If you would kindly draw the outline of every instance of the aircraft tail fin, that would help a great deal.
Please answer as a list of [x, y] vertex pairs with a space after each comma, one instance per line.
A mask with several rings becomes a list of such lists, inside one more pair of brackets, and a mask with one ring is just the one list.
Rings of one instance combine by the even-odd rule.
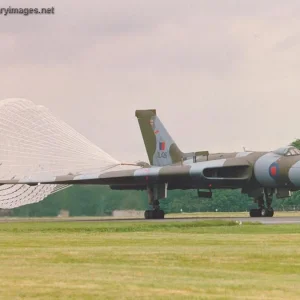
[[151, 165], [158, 166], [164, 166], [173, 164], [181, 161], [184, 155], [178, 147], [156, 114], [156, 109], [150, 109], [148, 110], [136, 110], [135, 114], [138, 120], [148, 157]]

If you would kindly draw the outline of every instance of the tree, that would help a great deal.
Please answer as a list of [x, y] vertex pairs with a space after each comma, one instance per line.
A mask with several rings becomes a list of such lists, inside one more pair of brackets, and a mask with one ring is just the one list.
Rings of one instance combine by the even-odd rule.
[[295, 147], [299, 149], [300, 149], [300, 139], [297, 139], [293, 141], [290, 145]]

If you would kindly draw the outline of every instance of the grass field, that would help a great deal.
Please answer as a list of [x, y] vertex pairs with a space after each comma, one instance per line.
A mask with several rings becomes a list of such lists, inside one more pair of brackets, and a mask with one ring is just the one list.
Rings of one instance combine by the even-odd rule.
[[[10, 222], [43, 221], [43, 222], [48, 221], [59, 221], [72, 220], [70, 219], [77, 220], [87, 219], [94, 220], [104, 220], [121, 219], [119, 218], [126, 219], [134, 219], [138, 218], [142, 219], [145, 217], [135, 217], [137, 216], [129, 217], [123, 217], [101, 216], [92, 217], [90, 216], [78, 216], [74, 217], [0, 217], [0, 223], [8, 221]], [[243, 217], [249, 217], [249, 212], [197, 212], [193, 213], [174, 213], [166, 214], [164, 218], [220, 218]], [[300, 217], [300, 211], [275, 211], [274, 217]]]
[[127, 222], [41, 223], [37, 222], [15, 223], [0, 223], [0, 241], [1, 245], [0, 258], [0, 299], [134, 299], [258, 299], [300, 299], [300, 225], [272, 225], [246, 224], [238, 225], [234, 222], [220, 221], [202, 221], [198, 222], [171, 222], [163, 223], [141, 222]]

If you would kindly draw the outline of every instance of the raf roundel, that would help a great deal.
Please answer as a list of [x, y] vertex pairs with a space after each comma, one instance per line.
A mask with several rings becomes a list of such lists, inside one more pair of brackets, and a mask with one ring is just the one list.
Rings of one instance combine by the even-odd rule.
[[166, 145], [164, 141], [160, 141], [162, 142], [159, 142], [159, 150], [161, 151], [165, 151]]
[[269, 175], [273, 178], [277, 177], [279, 174], [279, 168], [278, 163], [275, 162], [271, 164], [269, 168]]

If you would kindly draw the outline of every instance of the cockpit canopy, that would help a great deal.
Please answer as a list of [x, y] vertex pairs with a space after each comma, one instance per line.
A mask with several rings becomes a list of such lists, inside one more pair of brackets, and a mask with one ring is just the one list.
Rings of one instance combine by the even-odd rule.
[[278, 149], [274, 151], [272, 151], [276, 154], [284, 156], [291, 156], [300, 155], [300, 150], [292, 146], [287, 146], [289, 147], [283, 147]]

